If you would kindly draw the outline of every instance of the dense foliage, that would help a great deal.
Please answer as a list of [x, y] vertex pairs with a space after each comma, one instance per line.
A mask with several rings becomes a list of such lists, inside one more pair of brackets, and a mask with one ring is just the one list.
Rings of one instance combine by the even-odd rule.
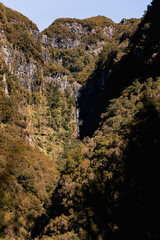
[[22, 113], [23, 110], [28, 107], [27, 100], [28, 91], [24, 90], [18, 83], [16, 77], [7, 75], [7, 71], [6, 75], [9, 81], [9, 95], [6, 95], [4, 91], [2, 91], [3, 87], [3, 83], [1, 78], [0, 85], [1, 83], [0, 92], [0, 183], [0, 235], [2, 238], [6, 236], [11, 239], [12, 238], [18, 236], [22, 238], [29, 236], [34, 223], [34, 219], [45, 213], [44, 205], [49, 205], [51, 194], [56, 185], [59, 175], [55, 162], [47, 157], [39, 151], [38, 147], [34, 143], [30, 130], [30, 123], [27, 114]]
[[19, 79], [16, 75], [11, 74], [8, 67], [2, 59], [0, 62], [0, 220], [0, 237], [3, 239], [6, 235], [9, 239], [19, 237], [20, 239], [29, 237], [36, 218], [41, 215], [46, 216], [46, 212], [45, 207], [50, 205], [50, 198], [59, 178], [59, 173], [58, 169], [61, 171], [66, 168], [70, 171], [76, 166], [79, 160], [75, 157], [69, 157], [64, 160], [64, 156], [65, 145], [74, 144], [76, 134], [75, 111], [75, 101], [70, 88], [66, 89], [64, 92], [60, 90], [60, 86], [46, 81], [44, 85], [43, 79], [39, 75], [40, 87], [39, 91], [31, 91], [21, 86]]
[[[152, 5], [144, 17], [128, 48], [123, 50], [119, 60], [118, 56], [122, 41], [119, 46], [110, 45], [105, 47], [103, 52], [101, 53], [95, 74], [91, 76], [90, 80], [85, 87], [86, 94], [90, 91], [90, 96], [87, 96], [87, 110], [92, 111], [92, 117], [87, 119], [90, 125], [92, 119], [93, 123], [95, 114], [103, 100], [103, 107], [107, 106], [109, 100], [116, 96], [121, 95], [117, 99], [111, 100], [106, 112], [103, 114], [99, 129], [95, 133], [92, 139], [87, 138], [83, 140], [86, 146], [86, 157], [81, 165], [70, 175], [65, 174], [61, 178], [52, 198], [53, 203], [48, 212], [49, 217], [48, 222], [43, 231], [39, 231], [44, 239], [48, 237], [55, 239], [63, 239], [67, 235], [74, 239], [116, 239], [120, 238], [127, 239], [159, 239], [160, 234], [159, 229], [159, 221], [156, 216], [160, 214], [158, 189], [159, 185], [158, 162], [159, 149], [158, 148], [160, 140], [159, 124], [160, 112], [159, 91], [160, 87], [158, 62], [159, 36], [159, 31], [152, 31], [152, 21], [157, 29], [160, 25], [159, 20], [159, 11], [160, 5], [158, 1], [153, 1]], [[103, 72], [104, 78], [108, 81], [104, 89], [100, 88], [101, 93], [97, 91], [99, 83], [96, 79], [102, 78], [101, 71]], [[141, 44], [142, 52], [138, 55], [135, 49]], [[145, 25], [147, 27], [143, 36], [144, 40], [142, 41], [142, 34]], [[151, 48], [145, 46], [148, 43], [154, 43]], [[93, 87], [95, 83], [95, 92], [93, 92]], [[92, 105], [88, 105], [89, 101], [92, 101]], [[93, 105], [95, 108], [93, 113]], [[122, 94], [122, 89], [125, 89]]]
[[[61, 50], [57, 50], [52, 48], [50, 51], [52, 57], [55, 62], [62, 61], [62, 65], [63, 67], [71, 72], [73, 78], [77, 79], [80, 73], [84, 72], [85, 68], [90, 67], [93, 71], [93, 67], [91, 67], [93, 64], [94, 60], [93, 56], [92, 56], [82, 48], [70, 49]], [[81, 82], [84, 80], [80, 78], [79, 82]], [[90, 72], [91, 74], [91, 71]]]
[[[80, 116], [83, 120], [83, 124], [81, 128], [82, 139], [85, 136], [92, 136], [99, 123], [101, 113], [104, 112], [109, 100], [113, 98], [119, 97], [122, 91], [127, 87], [137, 78], [141, 83], [151, 76], [155, 78], [160, 75], [159, 68], [159, 38], [160, 40], [159, 31], [160, 21], [158, 9], [157, 4], [153, 2], [153, 8], [149, 7], [149, 11], [144, 15], [141, 22], [138, 26], [138, 28], [135, 33], [136, 25], [134, 24], [131, 32], [133, 33], [126, 38], [123, 38], [124, 34], [119, 38], [115, 41], [109, 42], [104, 48], [100, 54], [96, 65], [96, 69], [89, 79], [85, 87], [81, 92], [81, 96], [82, 96], [80, 100], [82, 104], [81, 109]], [[92, 88], [92, 94], [85, 94], [90, 91], [88, 90]], [[128, 30], [127, 22], [121, 25], [124, 25]], [[100, 84], [96, 79], [103, 79]], [[88, 109], [85, 107], [87, 102]], [[91, 120], [89, 123], [89, 119]]]
[[[160, 75], [159, 68], [160, 30], [160, 4], [158, 0], [154, 0], [141, 20], [135, 19], [128, 20], [124, 19], [117, 25], [108, 18], [100, 16], [82, 20], [74, 19], [58, 19], [47, 29], [40, 33], [35, 25], [24, 16], [0, 4], [0, 28], [1, 32], [0, 69], [0, 239], [16, 239], [93, 240], [112, 240], [123, 239], [160, 240], [160, 224], [158, 218], [160, 214], [159, 177], [159, 166], [158, 161], [160, 137], [159, 121], [160, 117]], [[80, 124], [80, 139], [78, 139], [78, 128]], [[46, 35], [46, 43], [40, 40]], [[54, 41], [61, 45], [51, 46]], [[79, 89], [80, 85], [76, 81], [84, 85]], [[25, 72], [30, 70], [30, 76]]]
[[[158, 227], [156, 217], [160, 212], [159, 205], [159, 196], [157, 190], [159, 182], [157, 157], [159, 140], [159, 121], [160, 115], [159, 92], [160, 80], [155, 81], [148, 79], [143, 85], [137, 81], [123, 92], [120, 98], [113, 100], [109, 106], [106, 113], [102, 117], [101, 127], [95, 133], [94, 138], [89, 140], [83, 139], [90, 150], [89, 160], [86, 159], [71, 175], [63, 175], [53, 195], [52, 200], [53, 204], [49, 211], [50, 222], [44, 229], [43, 234], [54, 237], [52, 239], [63, 239], [63, 234], [76, 234], [75, 239], [117, 239], [118, 235], [126, 239], [130, 238], [134, 239], [141, 236], [141, 239], [158, 239], [159, 235]], [[146, 219], [145, 213], [149, 213], [149, 218]], [[127, 229], [129, 229], [129, 235]]]

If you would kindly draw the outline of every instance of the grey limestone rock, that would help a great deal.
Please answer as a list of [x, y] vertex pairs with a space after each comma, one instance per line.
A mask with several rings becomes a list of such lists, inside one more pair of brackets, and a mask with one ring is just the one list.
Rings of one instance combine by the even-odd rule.
[[87, 28], [82, 26], [82, 24], [75, 22], [69, 23], [65, 22], [67, 23], [63, 23], [62, 26], [66, 28], [68, 29], [66, 30], [72, 31], [78, 34], [79, 35], [88, 35], [88, 33]]

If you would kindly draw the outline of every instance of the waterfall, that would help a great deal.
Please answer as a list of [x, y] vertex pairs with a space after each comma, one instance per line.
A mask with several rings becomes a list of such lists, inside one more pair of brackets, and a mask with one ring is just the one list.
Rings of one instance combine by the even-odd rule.
[[79, 109], [78, 102], [76, 99], [76, 121], [78, 134], [78, 138], [80, 138], [80, 134], [79, 121]]
[[78, 138], [80, 138], [80, 127], [79, 112], [80, 111], [79, 108], [78, 98], [79, 96], [79, 91], [81, 87], [81, 85], [77, 83], [75, 83], [74, 86], [74, 90], [75, 100], [76, 106], [75, 113], [76, 119], [76, 123], [78, 134]]

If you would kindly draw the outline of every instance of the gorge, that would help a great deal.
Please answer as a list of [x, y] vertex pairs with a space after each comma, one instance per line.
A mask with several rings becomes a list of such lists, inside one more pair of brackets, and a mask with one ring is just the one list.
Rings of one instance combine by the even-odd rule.
[[153, 0], [141, 19], [123, 19], [119, 24], [106, 17], [100, 16], [84, 19], [61, 18], [56, 20], [47, 28], [41, 32], [33, 22], [21, 14], [0, 4], [0, 239], [11, 240], [31, 239], [38, 240], [114, 240], [123, 239], [160, 240], [160, 223], [158, 219], [160, 214], [159, 198], [159, 164], [158, 157], [159, 153], [160, 133], [159, 123], [160, 117], [160, 4], [159, 0]]

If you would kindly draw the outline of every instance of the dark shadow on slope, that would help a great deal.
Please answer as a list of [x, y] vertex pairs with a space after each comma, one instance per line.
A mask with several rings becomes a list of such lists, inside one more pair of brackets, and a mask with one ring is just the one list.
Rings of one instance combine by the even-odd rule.
[[129, 136], [126, 136], [129, 140], [127, 149], [124, 151], [125, 173], [125, 181], [124, 188], [120, 190], [123, 192], [120, 203], [119, 208], [119, 223], [120, 231], [118, 237], [123, 239], [127, 239], [156, 240], [160, 239], [160, 223], [159, 219], [160, 213], [160, 198], [159, 189], [160, 185], [159, 162], [160, 131], [159, 122], [160, 124], [160, 116], [152, 103], [148, 101], [144, 100], [144, 108], [142, 112], [139, 112], [135, 118], [134, 123], [131, 123]]
[[106, 107], [106, 103], [105, 90], [106, 82], [109, 75], [109, 71], [113, 68], [113, 63], [114, 59], [116, 56], [116, 52], [112, 52], [108, 55], [109, 60], [107, 60], [107, 67], [103, 71], [101, 65], [98, 66], [94, 73], [90, 76], [86, 85], [82, 88], [81, 88], [78, 101], [79, 102], [80, 112], [80, 122], [83, 122], [80, 126], [80, 137], [82, 140], [85, 136], [89, 136], [91, 137], [93, 133], [97, 128], [100, 120], [100, 114], [105, 111]]
[[[126, 240], [130, 239], [153, 240], [160, 240], [160, 223], [159, 219], [160, 213], [160, 198], [159, 189], [160, 185], [159, 162], [160, 130], [159, 124], [160, 120], [160, 116], [154, 105], [146, 99], [143, 100], [144, 107], [142, 111], [137, 114], [133, 122], [123, 130], [125, 132], [124, 137], [128, 142], [127, 146], [123, 153], [122, 159], [110, 159], [111, 166], [112, 164], [116, 164], [116, 170], [113, 170], [113, 174], [114, 178], [106, 181], [104, 174], [105, 170], [109, 170], [105, 164], [97, 169], [97, 180], [88, 185], [83, 194], [85, 199], [83, 207], [86, 217], [86, 228], [88, 235], [88, 239], [106, 239], [115, 240], [122, 239]], [[118, 192], [120, 197], [119, 196], [118, 205], [114, 200], [116, 196], [116, 192]], [[123, 184], [119, 179], [125, 175]]]
[[90, 77], [85, 87], [81, 89], [79, 101], [80, 111], [80, 121], [83, 123], [80, 127], [80, 138], [82, 139], [86, 136], [92, 136], [94, 132], [98, 127], [98, 123], [100, 122], [100, 117], [101, 113], [105, 112], [106, 108], [109, 104], [109, 100], [119, 97], [124, 89], [137, 79], [141, 82], [145, 81], [147, 78], [152, 77], [153, 79], [160, 75], [160, 67], [159, 69], [160, 55], [159, 47], [160, 41], [160, 6], [159, 1], [155, 0], [150, 8], [148, 6], [148, 11], [131, 40], [129, 48], [129, 53], [123, 57], [119, 62], [115, 63], [113, 61], [116, 56], [116, 52], [114, 51], [109, 54], [106, 61], [104, 68], [100, 64], [96, 69], [94, 74]]
[[[59, 190], [60, 190], [62, 186], [61, 187], [60, 181], [53, 193], [53, 195], [51, 199], [52, 201], [52, 203], [50, 207], [43, 207], [46, 209], [46, 213], [36, 219], [35, 222], [34, 226], [32, 230], [31, 235], [32, 239], [39, 237], [39, 238], [43, 236], [45, 227], [49, 224], [50, 220], [62, 215], [63, 214], [69, 215], [69, 209], [65, 209], [62, 203], [63, 199], [64, 197], [65, 199], [65, 195], [63, 196], [59, 196]], [[48, 232], [44, 233], [47, 235], [48, 234], [49, 236], [49, 233]]]
[[[52, 205], [48, 212], [49, 217], [46, 222], [43, 220], [44, 226], [41, 225], [40, 218], [37, 222], [37, 226], [42, 228], [35, 228], [32, 236], [36, 236], [43, 232], [43, 227], [48, 224], [49, 219], [54, 219], [58, 216], [64, 215], [69, 216], [71, 208], [77, 218], [71, 220], [68, 231], [73, 231], [78, 232], [82, 227], [87, 233], [87, 237], [80, 239], [93, 240], [106, 240], [104, 239], [116, 240], [120, 239], [127, 240], [137, 239], [146, 240], [160, 240], [160, 222], [158, 218], [160, 215], [160, 203], [159, 187], [160, 183], [159, 164], [160, 128], [159, 126], [160, 118], [159, 112], [156, 108], [157, 104], [150, 102], [147, 98], [143, 98], [143, 108], [137, 114], [132, 122], [120, 130], [119, 134], [124, 136], [124, 141], [127, 143], [122, 154], [119, 158], [115, 155], [103, 155], [104, 153], [100, 151], [97, 159], [93, 159], [90, 170], [95, 176], [93, 180], [85, 180], [82, 175], [81, 178], [83, 184], [76, 189], [72, 188], [73, 194], [69, 200], [72, 201], [72, 206], [64, 207], [63, 201], [66, 197], [66, 193], [62, 191], [64, 182], [60, 183], [53, 194]], [[113, 177], [109, 178], [106, 174], [112, 171]], [[74, 183], [74, 179], [70, 178], [71, 183]], [[50, 231], [45, 233], [50, 237]]]

